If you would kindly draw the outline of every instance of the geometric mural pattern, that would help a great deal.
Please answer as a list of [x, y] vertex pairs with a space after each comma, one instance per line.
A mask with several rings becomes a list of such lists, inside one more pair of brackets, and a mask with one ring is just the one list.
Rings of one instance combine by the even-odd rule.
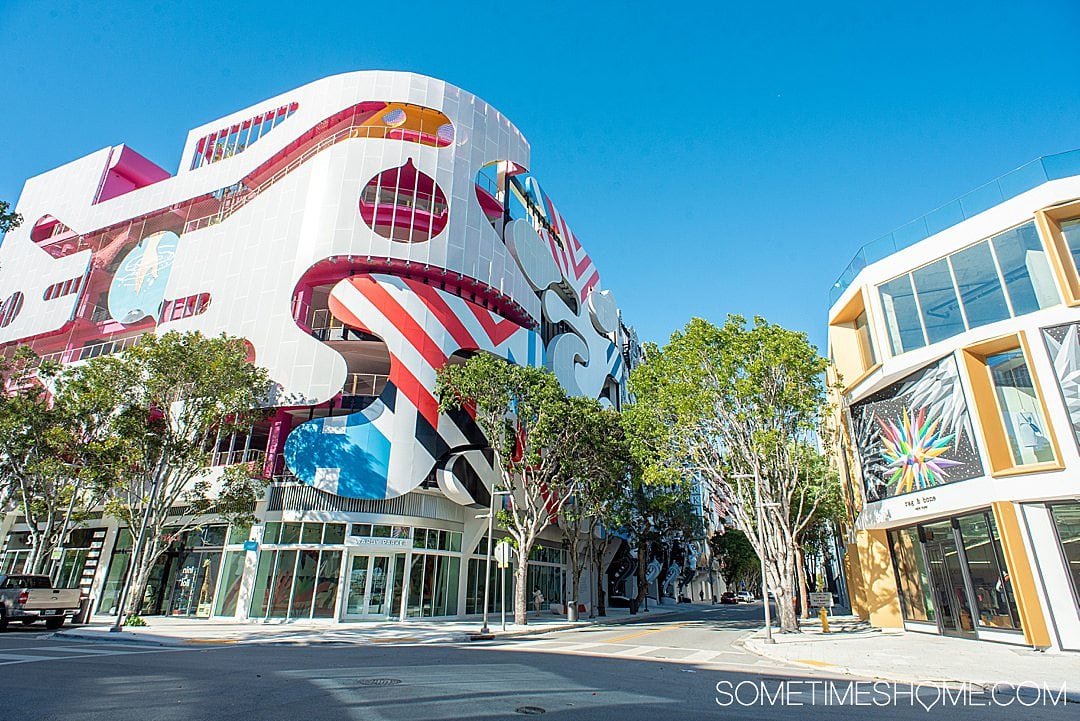
[[1054, 369], [1054, 373], [1064, 400], [1076, 440], [1080, 444], [1080, 324], [1071, 323], [1054, 327], [1044, 328], [1042, 332]]
[[978, 455], [955, 359], [949, 356], [906, 377], [851, 407], [852, 422], [867, 501], [871, 502], [944, 484], [982, 476], [984, 471]]

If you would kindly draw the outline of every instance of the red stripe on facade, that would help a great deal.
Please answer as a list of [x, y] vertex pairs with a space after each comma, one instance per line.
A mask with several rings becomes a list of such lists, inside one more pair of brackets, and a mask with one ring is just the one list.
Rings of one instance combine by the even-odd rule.
[[354, 277], [348, 281], [370, 301], [422, 356], [433, 368], [438, 369], [443, 367], [449, 358], [416, 320], [412, 317], [382, 285], [371, 277]]
[[438, 402], [430, 392], [411, 372], [403, 361], [391, 352], [391, 367], [389, 377], [390, 382], [415, 406], [420, 414], [426, 419], [433, 429], [438, 429]]

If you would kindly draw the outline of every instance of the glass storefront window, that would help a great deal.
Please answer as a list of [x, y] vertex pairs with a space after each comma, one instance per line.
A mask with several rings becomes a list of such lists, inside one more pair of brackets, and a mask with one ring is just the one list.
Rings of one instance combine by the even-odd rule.
[[1018, 349], [986, 357], [985, 362], [989, 369], [1003, 423], [1010, 445], [1014, 462], [1017, 466], [1054, 461], [1054, 454], [1052, 446], [1046, 434], [1046, 425], [1042, 413], [1040, 401], [1035, 390], [1023, 352]]
[[213, 612], [215, 616], [226, 616], [231, 617], [236, 615], [238, 599], [241, 587], [246, 556], [246, 552], [238, 551], [230, 551], [225, 553], [222, 568], [222, 576]]
[[303, 524], [301, 539], [300, 543], [309, 544], [317, 544], [321, 543], [323, 531], [323, 524], [307, 522]]
[[892, 353], [896, 355], [921, 347], [926, 344], [909, 274], [880, 285], [879, 290], [886, 318], [886, 322]]
[[975, 600], [978, 624], [985, 627], [1019, 629], [1017, 612], [1010, 578], [1003, 560], [1003, 553], [992, 514], [982, 512], [957, 518], [967, 562], [967, 568]]
[[299, 552], [293, 583], [289, 613], [289, 618], [310, 618], [318, 573], [319, 550], [305, 550]]
[[249, 616], [253, 618], [265, 617], [271, 584], [278, 551], [274, 551], [263, 551], [259, 553], [259, 557], [254, 587], [252, 593], [249, 609]]
[[934, 343], [957, 334], [965, 330], [951, 273], [946, 259], [942, 259], [913, 271], [912, 277], [917, 294], [927, 338], [930, 343]]
[[343, 544], [345, 541], [345, 533], [346, 525], [343, 523], [326, 523], [323, 541], [324, 544]]
[[263, 539], [263, 544], [277, 544], [280, 536], [281, 522], [267, 522], [265, 529]]
[[228, 544], [241, 544], [249, 539], [251, 530], [250, 526], [245, 526], [233, 525], [229, 527], [228, 538]]
[[300, 538], [301, 523], [297, 522], [285, 522], [281, 524], [281, 534], [279, 544], [294, 544], [299, 542]]
[[1080, 218], [1063, 221], [1060, 226], [1062, 235], [1068, 247], [1076, 270], [1080, 273]]
[[[337, 596], [342, 555], [340, 551], [322, 551], [314, 598], [313, 618], [333, 618]], [[329, 524], [328, 525], [341, 525], [344, 537], [344, 524]]]
[[1029, 223], [994, 237], [992, 242], [1012, 306], [1014, 315], [1021, 315], [1058, 304], [1060, 299], [1047, 257], [1033, 223]]
[[890, 531], [893, 558], [899, 582], [901, 604], [905, 620], [913, 621], [934, 622], [936, 619], [929, 578], [916, 528], [907, 528], [896, 531]]
[[1080, 600], [1080, 503], [1051, 505], [1050, 509], [1063, 554], [1077, 599]]
[[954, 254], [949, 259], [955, 274], [957, 284], [969, 327], [974, 327], [1009, 318], [1009, 310], [995, 263], [988, 242], [984, 241]]
[[351, 529], [351, 535], [358, 537], [371, 537], [372, 535], [371, 524], [353, 523]]

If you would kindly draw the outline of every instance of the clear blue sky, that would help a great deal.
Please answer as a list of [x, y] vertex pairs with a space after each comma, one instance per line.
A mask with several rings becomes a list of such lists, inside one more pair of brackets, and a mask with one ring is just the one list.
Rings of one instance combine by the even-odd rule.
[[507, 114], [533, 144], [532, 168], [590, 250], [626, 316], [646, 340], [662, 341], [695, 314], [721, 323], [729, 312], [760, 316], [807, 333], [823, 348], [828, 287], [862, 244], [1039, 155], [1080, 147], [1080, 4], [1075, 0], [963, 3], [917, 2], [775, 3], [474, 3], [169, 2], [81, 3], [0, 0], [0, 66], [5, 87], [0, 123], [0, 199], [15, 201], [24, 179], [107, 145], [125, 142], [173, 172], [188, 128], [322, 76], [357, 69], [399, 69], [439, 76], [482, 97]]

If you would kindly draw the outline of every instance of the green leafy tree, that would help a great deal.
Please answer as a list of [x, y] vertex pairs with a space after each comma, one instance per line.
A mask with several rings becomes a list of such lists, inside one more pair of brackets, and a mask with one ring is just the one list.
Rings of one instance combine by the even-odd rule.
[[551, 371], [513, 364], [487, 353], [478, 353], [462, 364], [449, 364], [439, 371], [436, 391], [443, 411], [465, 407], [473, 411], [476, 422], [491, 446], [500, 475], [499, 491], [509, 491], [509, 508], [500, 513], [500, 523], [507, 528], [516, 550], [515, 563], [514, 619], [517, 624], [527, 624], [527, 604], [528, 558], [541, 532], [552, 523], [576, 491], [578, 478], [564, 467], [568, 449], [577, 447], [573, 436], [578, 426], [571, 402]]
[[624, 489], [630, 473], [630, 455], [617, 411], [603, 407], [599, 401], [582, 398], [569, 398], [564, 410], [567, 442], [559, 451], [563, 458], [558, 483], [559, 488], [573, 488], [574, 492], [559, 513], [558, 522], [570, 563], [570, 595], [568, 603], [570, 621], [577, 618], [576, 604], [580, 601], [580, 579], [586, 567], [592, 568], [597, 578], [602, 570], [598, 568], [609, 543], [610, 536], [601, 533], [602, 528], [611, 526], [615, 519], [613, 512], [617, 498]]
[[23, 220], [21, 215], [11, 210], [8, 202], [4, 201], [0, 201], [0, 234], [4, 234], [8, 231], [20, 226]]
[[741, 586], [751, 587], [760, 581], [760, 567], [759, 560], [753, 545], [741, 530], [733, 528], [725, 529], [713, 533], [708, 540], [710, 549], [719, 566], [720, 574], [729, 588]]
[[236, 524], [251, 524], [254, 504], [266, 486], [260, 469], [251, 464], [230, 465], [219, 477], [209, 473], [210, 453], [217, 434], [249, 429], [259, 407], [265, 403], [270, 384], [266, 371], [249, 363], [243, 339], [226, 337], [207, 338], [196, 332], [144, 336], [138, 344], [120, 354], [96, 358], [74, 370], [73, 382], [112, 401], [108, 430], [111, 444], [96, 470], [104, 477], [111, 477], [105, 509], [145, 539], [135, 547], [128, 575], [124, 613], [137, 613], [152, 567], [167, 547], [166, 529], [175, 535], [196, 526], [201, 515], [215, 513]]
[[756, 318], [750, 327], [741, 316], [730, 316], [721, 328], [696, 317], [672, 336], [665, 348], [647, 347], [647, 362], [631, 373], [631, 387], [647, 420], [638, 424], [648, 430], [657, 449], [654, 464], [668, 472], [689, 473], [701, 479], [711, 492], [731, 500], [731, 514], [765, 562], [767, 584], [776, 596], [781, 630], [792, 632], [799, 630], [794, 606], [799, 560], [797, 541], [822, 499], [821, 485], [812, 482], [811, 449], [822, 442], [818, 430], [827, 411], [823, 375], [827, 365], [804, 335]]

